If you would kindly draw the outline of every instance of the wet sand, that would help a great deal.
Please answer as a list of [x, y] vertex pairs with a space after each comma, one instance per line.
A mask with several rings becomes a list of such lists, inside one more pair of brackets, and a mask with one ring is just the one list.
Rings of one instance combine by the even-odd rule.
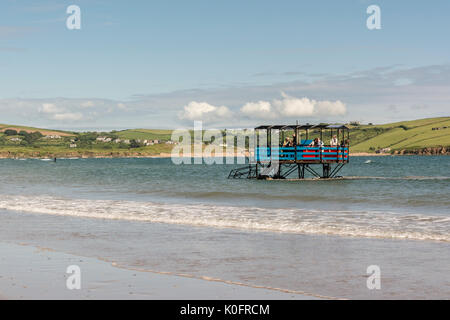
[[[0, 299], [57, 299], [172, 299], [262, 299], [281, 299], [285, 300], [312, 299], [320, 298], [303, 294], [286, 292], [219, 282], [213, 280], [209, 281], [193, 278], [148, 272], [116, 267], [110, 263], [93, 258], [88, 258], [54, 251], [50, 249], [7, 243], [0, 243], [0, 250], [2, 254], [0, 261]], [[75, 264], [81, 268], [81, 290], [69, 290], [65, 284], [71, 275], [66, 273], [67, 267]]]

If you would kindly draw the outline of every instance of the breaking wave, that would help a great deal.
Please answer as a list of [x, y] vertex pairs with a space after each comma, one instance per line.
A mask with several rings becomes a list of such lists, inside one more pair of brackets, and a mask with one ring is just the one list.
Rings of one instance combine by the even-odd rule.
[[322, 235], [330, 235], [350, 237], [404, 239], [438, 241], [450, 242], [450, 217], [437, 215], [405, 214], [377, 211], [345, 211], [286, 209], [274, 209], [254, 207], [221, 206], [205, 204], [167, 204], [154, 202], [74, 199], [46, 196], [13, 196], [7, 195], [0, 198], [0, 209], [41, 214], [45, 214], [87, 218], [125, 220], [171, 224], [178, 224], [202, 227], [227, 228], [257, 232], [271, 232]]

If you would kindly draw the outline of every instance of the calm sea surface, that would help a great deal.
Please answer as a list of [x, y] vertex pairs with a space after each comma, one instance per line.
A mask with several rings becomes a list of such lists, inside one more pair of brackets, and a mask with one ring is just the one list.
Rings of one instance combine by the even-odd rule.
[[[240, 165], [174, 165], [170, 159], [60, 159], [56, 162], [37, 160], [0, 160], [0, 240], [31, 243], [80, 254], [100, 257], [128, 266], [139, 266], [145, 269], [214, 277], [248, 284], [282, 288], [340, 297], [450, 297], [450, 157], [406, 157], [354, 157], [341, 172], [345, 179], [330, 181], [277, 181], [227, 180], [228, 171]], [[389, 280], [382, 291], [374, 293], [365, 287], [366, 267], [373, 264], [384, 266]]]

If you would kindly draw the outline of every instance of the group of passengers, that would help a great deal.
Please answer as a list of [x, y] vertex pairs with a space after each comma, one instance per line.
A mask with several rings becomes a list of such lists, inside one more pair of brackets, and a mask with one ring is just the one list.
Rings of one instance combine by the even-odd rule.
[[[320, 140], [320, 138], [316, 138], [308, 145], [311, 147], [323, 147], [324, 145], [323, 141]], [[338, 145], [338, 140], [336, 135], [334, 135], [330, 141], [330, 146], [333, 147], [337, 147]]]
[[293, 142], [296, 141], [296, 136], [297, 135], [293, 134], [292, 138], [286, 137], [283, 142], [282, 147], [294, 147], [295, 143]]
[[[294, 142], [296, 138], [295, 133], [292, 138], [285, 138], [285, 139], [282, 145], [284, 147], [294, 147]], [[324, 145], [323, 141], [320, 140], [320, 138], [316, 138], [307, 146], [312, 147], [323, 147]], [[330, 146], [333, 147], [337, 147], [339, 144], [338, 140], [336, 135], [334, 135], [330, 141]], [[344, 140], [341, 142], [341, 146], [344, 146], [349, 142]]]

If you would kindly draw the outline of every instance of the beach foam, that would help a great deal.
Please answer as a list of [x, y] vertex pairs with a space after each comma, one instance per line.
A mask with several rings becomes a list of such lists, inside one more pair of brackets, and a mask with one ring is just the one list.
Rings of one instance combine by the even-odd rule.
[[72, 199], [59, 197], [45, 196], [20, 196], [4, 195], [0, 200], [0, 209], [33, 213], [89, 218], [125, 220], [219, 228], [229, 228], [252, 231], [344, 236], [349, 237], [382, 238], [440, 241], [450, 242], [450, 217], [434, 215], [411, 214], [377, 211], [344, 211], [288, 209], [276, 209], [253, 207], [221, 206], [205, 204], [187, 205], [137, 201]]

